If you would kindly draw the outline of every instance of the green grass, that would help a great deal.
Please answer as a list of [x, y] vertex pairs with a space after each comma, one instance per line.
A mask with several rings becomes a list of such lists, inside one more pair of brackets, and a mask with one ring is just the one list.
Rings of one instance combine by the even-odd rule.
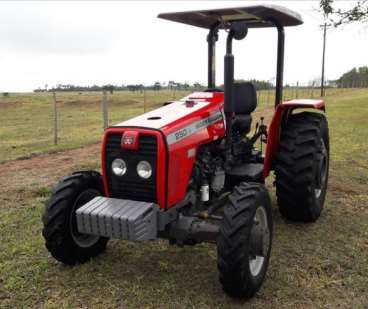
[[[57, 147], [54, 145], [53, 134], [54, 122], [52, 93], [19, 94], [8, 97], [0, 97], [0, 162], [39, 153], [60, 150], [71, 149], [100, 141], [103, 131], [103, 126], [101, 106], [101, 94], [90, 92], [57, 93], [59, 138]], [[117, 92], [108, 95], [109, 115], [109, 123], [113, 124], [132, 117], [143, 112], [143, 94], [138, 92]], [[167, 91], [146, 91], [147, 108], [151, 109], [161, 105], [174, 97], [174, 93]], [[181, 91], [176, 93], [176, 97], [185, 96], [188, 92]]]
[[[272, 256], [267, 278], [259, 294], [252, 301], [239, 301], [229, 298], [222, 291], [218, 281], [215, 246], [206, 244], [181, 248], [169, 246], [165, 241], [134, 243], [122, 241], [110, 241], [106, 253], [87, 264], [75, 267], [65, 267], [51, 258], [44, 246], [41, 234], [42, 225], [40, 219], [45, 201], [50, 193], [50, 187], [59, 177], [81, 168], [99, 168], [99, 146], [94, 146], [0, 164], [0, 308], [195, 308], [368, 308], [368, 195], [367, 191], [368, 177], [368, 126], [366, 120], [368, 113], [368, 91], [358, 90], [327, 96], [327, 106], [331, 143], [331, 162], [329, 188], [324, 211], [320, 219], [314, 224], [293, 224], [282, 220], [274, 200], [274, 216], [275, 226]], [[96, 123], [98, 123], [99, 111], [96, 106]], [[49, 104], [45, 96], [43, 104]], [[274, 189], [269, 185], [270, 190], [274, 193]]]
[[[93, 92], [72, 92], [68, 93], [57, 93], [58, 117], [58, 145], [54, 145], [53, 131], [54, 125], [53, 102], [52, 93], [11, 94], [7, 97], [0, 96], [0, 162], [16, 159], [22, 157], [29, 157], [36, 154], [76, 148], [100, 141], [103, 131], [103, 126], [101, 104], [101, 93]], [[143, 93], [123, 92], [116, 92], [108, 95], [109, 115], [109, 123], [114, 124], [137, 115], [143, 113]], [[168, 91], [164, 90], [159, 92], [151, 91], [146, 91], [146, 106], [148, 110], [161, 106], [165, 101], [182, 98], [189, 91]], [[297, 92], [293, 89], [285, 89], [284, 98], [318, 96], [318, 89], [301, 89]], [[275, 94], [271, 91], [260, 91], [258, 95], [261, 107], [271, 107]], [[328, 93], [344, 90], [328, 89]]]

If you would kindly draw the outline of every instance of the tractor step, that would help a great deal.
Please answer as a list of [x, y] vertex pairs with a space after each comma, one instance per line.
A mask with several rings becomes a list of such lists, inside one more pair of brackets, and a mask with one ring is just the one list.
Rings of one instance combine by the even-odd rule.
[[76, 210], [76, 214], [77, 228], [80, 233], [87, 234], [97, 235], [111, 238], [137, 241], [155, 239], [157, 238], [157, 220], [158, 204], [136, 201], [102, 197], [95, 197], [94, 199]]
[[228, 170], [227, 175], [231, 177], [233, 179], [238, 181], [239, 182], [262, 182], [263, 180], [263, 173], [264, 165], [260, 163], [245, 163], [245, 164], [234, 167], [229, 171]]

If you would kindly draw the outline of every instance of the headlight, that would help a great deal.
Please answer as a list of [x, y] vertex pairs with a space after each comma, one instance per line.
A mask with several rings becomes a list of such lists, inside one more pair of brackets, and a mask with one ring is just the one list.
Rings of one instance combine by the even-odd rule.
[[145, 179], [147, 179], [151, 177], [152, 173], [152, 168], [149, 162], [145, 161], [140, 161], [137, 166], [137, 172], [139, 176]]
[[113, 173], [117, 176], [121, 176], [125, 174], [127, 170], [126, 164], [125, 161], [119, 158], [116, 158], [112, 163], [112, 169]]

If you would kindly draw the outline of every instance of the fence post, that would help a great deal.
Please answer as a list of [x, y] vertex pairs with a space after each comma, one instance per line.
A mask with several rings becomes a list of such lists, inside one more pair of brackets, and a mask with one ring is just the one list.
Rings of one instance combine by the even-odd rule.
[[143, 103], [144, 113], [146, 113], [146, 90], [144, 87], [143, 92]]
[[102, 105], [103, 126], [104, 130], [108, 127], [108, 109], [107, 94], [106, 90], [103, 90]]
[[298, 99], [299, 86], [299, 82], [298, 80], [296, 84], [295, 95], [296, 99]]
[[315, 83], [313, 81], [311, 89], [311, 98], [315, 97], [314, 96], [314, 87]]
[[57, 145], [58, 143], [58, 117], [57, 106], [56, 93], [54, 90], [53, 95], [53, 104], [54, 124], [54, 145]]

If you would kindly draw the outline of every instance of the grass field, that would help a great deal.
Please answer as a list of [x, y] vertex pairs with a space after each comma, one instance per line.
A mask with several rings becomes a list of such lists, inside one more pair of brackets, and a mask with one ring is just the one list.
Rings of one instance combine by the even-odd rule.
[[[53, 102], [52, 93], [38, 93], [12, 94], [8, 97], [0, 96], [0, 162], [31, 156], [36, 154], [76, 148], [93, 143], [99, 142], [103, 131], [103, 124], [101, 106], [102, 94], [97, 92], [68, 92], [56, 94], [58, 111], [58, 145], [54, 146], [53, 131], [54, 125]], [[125, 91], [108, 94], [109, 123], [114, 124], [143, 112], [144, 93]], [[169, 100], [183, 98], [189, 91], [163, 91], [146, 91], [146, 110], [154, 109]], [[301, 89], [297, 92], [293, 89], [286, 89], [284, 95], [285, 99], [297, 96], [303, 97], [318, 96], [318, 89]], [[273, 91], [259, 91], [260, 107], [271, 107], [274, 96]], [[343, 93], [353, 91], [342, 89], [327, 89], [329, 95], [337, 91]]]
[[[52, 93], [37, 93], [12, 95], [8, 97], [0, 97], [0, 162], [49, 151], [71, 149], [100, 141], [103, 130], [101, 104], [102, 94], [95, 92], [70, 92], [66, 93], [57, 93], [59, 138], [57, 147], [54, 145], [53, 136], [54, 121]], [[117, 92], [108, 96], [109, 118], [111, 125], [143, 112], [143, 94], [138, 92], [129, 92]], [[148, 110], [161, 105], [166, 101], [172, 99], [174, 94], [167, 91], [146, 91]], [[174, 95], [182, 97], [189, 92], [180, 91]]]
[[[320, 219], [314, 224], [295, 224], [283, 221], [274, 200], [273, 204], [275, 227], [272, 257], [266, 281], [256, 298], [250, 301], [236, 301], [224, 295], [218, 282], [215, 247], [207, 244], [181, 248], [169, 246], [166, 241], [150, 242], [141, 244], [110, 240], [106, 253], [86, 264], [76, 267], [66, 267], [52, 259], [45, 248], [41, 233], [41, 216], [45, 200], [49, 197], [50, 187], [59, 177], [79, 169], [94, 168], [99, 169], [99, 145], [95, 144], [82, 148], [37, 156], [27, 159], [5, 162], [0, 165], [0, 308], [199, 308], [368, 308], [368, 146], [366, 142], [368, 135], [368, 90], [354, 90], [326, 96], [331, 142], [331, 163], [329, 188], [324, 211]], [[1, 153], [3, 162], [30, 152], [54, 150], [50, 131], [43, 131], [40, 124], [50, 121], [43, 115], [26, 114], [27, 104], [19, 99], [9, 98], [15, 104], [20, 104], [26, 111], [18, 115], [8, 103], [1, 106]], [[91, 105], [85, 109], [76, 106], [70, 114], [70, 123], [75, 123], [79, 129], [68, 133], [77, 136], [71, 148], [97, 141], [101, 123], [98, 96], [91, 97]], [[50, 104], [47, 95], [38, 98], [30, 94], [26, 102], [40, 106]], [[9, 146], [23, 136], [21, 147], [11, 152]], [[117, 109], [112, 121], [131, 115]], [[80, 122], [74, 114], [93, 111]], [[72, 99], [66, 96], [60, 104], [73, 106]], [[269, 118], [271, 107], [264, 104], [261, 108]], [[139, 113], [139, 107], [131, 104], [130, 114]], [[269, 189], [274, 193], [271, 183], [270, 178]], [[92, 118], [95, 127], [89, 126]], [[18, 128], [17, 121], [24, 124]], [[69, 113], [65, 107], [63, 114]]]

